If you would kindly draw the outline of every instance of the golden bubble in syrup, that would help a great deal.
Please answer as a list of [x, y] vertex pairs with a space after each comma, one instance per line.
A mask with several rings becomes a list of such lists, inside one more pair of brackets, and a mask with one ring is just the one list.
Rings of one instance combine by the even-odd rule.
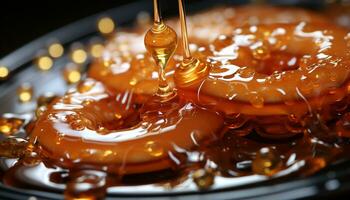
[[148, 153], [153, 156], [156, 157], [162, 156], [164, 152], [164, 150], [162, 146], [162, 145], [155, 141], [149, 141], [145, 144], [145, 148]]
[[9, 74], [9, 69], [5, 66], [0, 66], [0, 80], [3, 79], [7, 78]]
[[269, 49], [267, 47], [263, 46], [259, 46], [259, 47], [252, 49], [252, 54], [255, 59], [260, 60], [265, 60], [269, 58], [270, 58], [271, 55]]
[[237, 129], [241, 127], [248, 121], [247, 117], [243, 116], [243, 114], [239, 113], [234, 113], [236, 114], [232, 114], [227, 116], [226, 115], [225, 122], [227, 125], [229, 129]]
[[0, 118], [0, 134], [7, 135], [7, 136], [15, 134], [22, 128], [24, 121], [22, 119], [12, 118]]
[[64, 48], [63, 47], [60, 43], [54, 43], [50, 45], [48, 49], [48, 52], [50, 56], [54, 58], [58, 58], [62, 56], [64, 52]]
[[282, 165], [281, 159], [279, 157], [271, 148], [264, 147], [259, 150], [256, 154], [256, 156], [253, 160], [252, 164], [252, 168], [253, 172], [258, 174], [270, 176], [275, 174], [276, 173], [281, 169]]
[[250, 99], [250, 103], [256, 108], [263, 108], [264, 106], [264, 98], [261, 96], [257, 94], [252, 94]]
[[199, 189], [204, 190], [208, 189], [214, 184], [215, 176], [215, 175], [212, 169], [208, 169], [204, 168], [206, 169], [199, 169], [193, 172], [195, 173], [192, 174], [192, 178], [194, 182]]
[[26, 83], [23, 84], [17, 88], [17, 92], [18, 98], [20, 102], [24, 103], [28, 102], [32, 100], [33, 93], [33, 89], [31, 85], [32, 84]]
[[115, 24], [113, 20], [114, 19], [112, 19], [108, 17], [105, 17], [101, 18], [98, 22], [97, 27], [98, 25], [98, 29], [101, 33], [105, 34], [109, 34], [113, 32], [115, 28]]
[[53, 64], [53, 60], [48, 56], [42, 56], [38, 58], [37, 61], [37, 66], [40, 70], [45, 71], [50, 70], [52, 68]]

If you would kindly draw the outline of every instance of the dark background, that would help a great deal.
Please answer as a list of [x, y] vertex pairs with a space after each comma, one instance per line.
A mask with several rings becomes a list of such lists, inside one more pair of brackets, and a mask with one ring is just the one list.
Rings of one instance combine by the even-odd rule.
[[133, 2], [136, 0], [54, 0], [40, 1], [36, 0], [0, 0], [0, 58], [23, 45], [38, 37], [65, 25], [69, 23], [90, 15], [127, 3]]
[[[48, 0], [44, 1], [40, 0], [0, 0], [0, 58], [29, 42], [47, 33], [65, 25], [87, 16], [125, 4], [137, 1], [138, 0], [54, 0]], [[268, 2], [276, 4], [287, 4], [291, 5], [296, 4], [296, 2], [303, 4], [314, 4], [317, 2], [322, 2], [322, 0], [265, 0]], [[229, 2], [237, 4], [238, 3], [248, 2], [250, 0], [226, 0]], [[161, 4], [167, 2], [169, 5], [170, 2], [177, 4], [175, 0], [160, 0]], [[199, 2], [202, 0], [186, 0], [193, 2]], [[149, 0], [151, 5], [152, 1], [153, 0]]]

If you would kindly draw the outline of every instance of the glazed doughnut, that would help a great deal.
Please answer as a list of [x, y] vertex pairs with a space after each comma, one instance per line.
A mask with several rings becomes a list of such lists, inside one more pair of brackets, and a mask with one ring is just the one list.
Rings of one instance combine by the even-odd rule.
[[[349, 50], [346, 39], [348, 35], [347, 31], [341, 28], [321, 25], [316, 26], [302, 22], [302, 23], [285, 25], [279, 24], [270, 25], [248, 26], [236, 29], [235, 34], [217, 39], [205, 54], [210, 54], [209, 59], [213, 66], [207, 79], [203, 81], [198, 93], [225, 100], [231, 105], [225, 109], [225, 113], [241, 113], [251, 115], [283, 115], [295, 113], [295, 104], [300, 103], [300, 114], [307, 112], [308, 107], [314, 108], [331, 103], [347, 95], [346, 86], [349, 76], [350, 61], [348, 58]], [[328, 97], [323, 99], [321, 105], [316, 105], [322, 96]], [[292, 111], [287, 104], [294, 104]]]
[[[133, 88], [135, 93], [139, 94], [150, 95], [154, 94], [157, 90], [158, 84], [157, 69], [152, 58], [146, 51], [143, 42], [145, 30], [143, 26], [126, 32], [118, 32], [115, 37], [106, 46], [102, 60], [94, 61], [89, 70], [88, 75], [119, 91], [129, 90]], [[310, 11], [294, 8], [286, 8], [246, 6], [235, 8], [231, 7], [227, 8], [216, 8], [200, 13], [188, 17], [188, 30], [191, 43], [193, 47], [197, 49], [203, 46], [207, 46], [220, 35], [232, 35], [235, 28], [243, 25], [283, 23], [291, 23], [303, 21], [320, 24], [331, 24], [328, 20]], [[171, 87], [174, 87], [173, 76], [176, 64], [181, 62], [182, 48], [180, 41], [174, 57], [170, 59], [167, 69], [167, 79]], [[167, 23], [179, 32], [178, 20], [169, 20]], [[194, 56], [201, 56], [206, 58], [206, 55], [198, 55], [194, 51]]]
[[276, 138], [289, 137], [304, 131], [303, 127], [308, 123], [307, 114], [315, 112], [322, 113], [323, 120], [331, 120], [329, 112], [333, 112], [331, 107], [347, 98], [348, 92], [348, 84], [350, 63], [349, 56], [348, 35], [347, 31], [341, 28], [328, 25], [313, 25], [302, 22], [297, 24], [279, 24], [248, 26], [236, 29], [234, 34], [230, 36], [221, 36], [202, 53], [208, 56], [208, 60], [212, 67], [208, 76], [195, 91], [191, 89], [181, 88], [183, 95], [194, 100], [199, 104], [206, 105], [221, 111], [228, 115], [239, 116], [234, 123], [233, 129], [239, 129], [243, 126], [245, 130], [239, 130], [239, 134], [248, 133], [254, 128], [256, 132], [265, 137]]
[[[112, 173], [121, 173], [125, 174], [136, 173], [142, 173], [170, 168], [177, 165], [170, 156], [177, 153], [173, 150], [175, 146], [185, 150], [190, 150], [203, 141], [215, 138], [215, 133], [219, 133], [224, 120], [218, 114], [202, 109], [190, 103], [185, 103], [175, 106], [168, 106], [161, 116], [153, 115], [139, 115], [140, 110], [135, 103], [136, 96], [130, 91], [116, 92], [107, 88], [100, 82], [91, 79], [87, 79], [71, 90], [63, 97], [55, 100], [48, 108], [46, 112], [38, 119], [30, 137], [35, 137], [45, 153], [51, 159], [64, 161], [56, 164], [70, 166], [77, 162], [79, 168], [85, 165], [94, 164], [105, 166], [111, 166]], [[151, 109], [145, 110], [152, 113]], [[207, 119], [210, 123], [204, 123]]]

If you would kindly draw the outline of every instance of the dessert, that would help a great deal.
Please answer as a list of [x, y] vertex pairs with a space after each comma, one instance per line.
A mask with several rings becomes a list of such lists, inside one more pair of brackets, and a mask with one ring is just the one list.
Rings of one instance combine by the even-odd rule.
[[[153, 189], [163, 191], [169, 188], [177, 190], [187, 184], [196, 185], [200, 190], [220, 188], [247, 177], [253, 182], [284, 176], [308, 176], [341, 159], [347, 158], [349, 130], [349, 59], [350, 37], [348, 31], [322, 16], [303, 9], [247, 6], [238, 8], [216, 8], [191, 16], [186, 24], [183, 2], [179, 0], [180, 26], [176, 25], [176, 19], [165, 21], [161, 18], [156, 0], [154, 0], [154, 26], [139, 26], [119, 32], [106, 44], [102, 57], [94, 59], [87, 72], [87, 77], [69, 90], [62, 96], [51, 96], [41, 99], [35, 118], [28, 124], [29, 120], [14, 116], [4, 117], [0, 122], [0, 130], [7, 133], [7, 139], [0, 143], [4, 156], [3, 175], [4, 184], [17, 187], [50, 190], [65, 190], [66, 199], [94, 197], [103, 198], [107, 191], [119, 192], [126, 187], [144, 186], [151, 185]], [[24, 139], [10, 137], [12, 132], [17, 132], [23, 124], [27, 124]], [[33, 170], [40, 170], [44, 172], [41, 178], [22, 176]], [[11, 163], [9, 158], [19, 158]], [[31, 180], [41, 183], [32, 185]]]

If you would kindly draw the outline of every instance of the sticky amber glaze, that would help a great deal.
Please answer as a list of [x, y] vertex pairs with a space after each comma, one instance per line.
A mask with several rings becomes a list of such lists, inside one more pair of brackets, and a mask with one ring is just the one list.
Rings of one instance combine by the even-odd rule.
[[[146, 31], [145, 27], [137, 27], [126, 32], [118, 32], [114, 38], [106, 45], [102, 59], [94, 61], [89, 70], [88, 75], [94, 79], [102, 81], [107, 85], [121, 91], [128, 89], [133, 88], [135, 93], [142, 94], [153, 94], [157, 91], [158, 85], [157, 67], [151, 57], [147, 52], [143, 44], [144, 35]], [[251, 25], [281, 23], [295, 23], [305, 21], [319, 24], [330, 24], [331, 22], [319, 15], [302, 9], [290, 8], [286, 9], [266, 6], [262, 8], [253, 6], [230, 8], [216, 8], [187, 17], [187, 21], [190, 45], [190, 48], [194, 57], [199, 57], [197, 50], [201, 51], [220, 35], [232, 35], [235, 28], [244, 25]], [[174, 87], [173, 78], [175, 65], [181, 62], [182, 48], [180, 41], [174, 56], [169, 61], [166, 77], [171, 87]], [[178, 20], [170, 20], [165, 22], [180, 34], [180, 28]], [[205, 55], [203, 59], [207, 59]]]
[[[348, 146], [344, 137], [350, 137], [350, 112], [347, 82], [348, 78], [347, 46], [349, 37], [343, 29], [331, 26], [324, 18], [302, 10], [269, 8], [244, 7], [236, 10], [222, 8], [199, 14], [201, 22], [190, 25], [192, 55], [211, 67], [210, 75], [195, 89], [178, 88], [179, 97], [165, 103], [159, 102], [150, 96], [158, 90], [157, 68], [143, 47], [143, 28], [138, 28], [127, 33], [118, 33], [114, 39], [108, 43], [102, 60], [98, 60], [91, 67], [87, 75], [98, 80], [88, 78], [60, 98], [56, 99], [37, 115], [37, 121], [27, 126], [30, 141], [7, 140], [0, 145], [2, 156], [9, 158], [20, 158], [16, 163], [5, 159], [6, 171], [2, 178], [6, 185], [27, 188], [37, 185], [54, 188], [66, 186], [65, 195], [66, 199], [104, 197], [106, 190], [113, 191], [113, 186], [121, 186], [117, 192], [122, 192], [126, 189], [133, 190], [133, 185], [154, 184], [145, 186], [145, 191], [162, 187], [162, 191], [178, 186], [187, 189], [190, 175], [199, 189], [207, 189], [213, 185], [225, 186], [225, 182], [244, 184], [249, 178], [251, 182], [266, 180], [262, 175], [276, 177], [290, 174], [304, 176], [314, 173], [340, 158], [347, 158]], [[170, 62], [166, 77], [173, 87], [177, 87], [172, 80], [175, 65], [181, 61], [181, 45]], [[7, 119], [6, 125], [12, 121]], [[212, 34], [207, 34], [210, 28]], [[190, 20], [196, 21], [194, 16]]]
[[[232, 103], [249, 103], [235, 112], [233, 107], [230, 112], [254, 115], [303, 114], [320, 106], [326, 105], [347, 95], [346, 84], [348, 80], [350, 63], [347, 58], [349, 51], [347, 44], [347, 31], [340, 28], [319, 25], [318, 26], [302, 23], [287, 25], [278, 24], [270, 25], [250, 26], [236, 29], [234, 35], [219, 37], [204, 54], [208, 56], [208, 60], [213, 64], [208, 79], [203, 82], [197, 93], [223, 98]], [[300, 111], [296, 110], [296, 105], [291, 108], [284, 103], [292, 102], [296, 103], [301, 102]], [[324, 95], [328, 96], [320, 102], [320, 97]]]
[[[211, 140], [215, 138], [215, 133], [219, 133], [223, 123], [222, 118], [215, 113], [200, 108], [190, 103], [180, 102], [168, 103], [162, 106], [158, 103], [153, 107], [149, 105], [140, 109], [140, 105], [135, 104], [134, 98], [139, 98], [129, 91], [125, 91], [120, 93], [107, 89], [103, 84], [92, 79], [88, 79], [51, 104], [46, 111], [37, 121], [31, 135], [42, 147], [49, 157], [55, 160], [65, 160], [57, 165], [72, 166], [75, 162], [79, 166], [91, 164], [102, 165], [113, 165], [112, 172], [119, 173], [141, 173], [169, 168], [176, 165], [169, 156], [173, 152], [174, 146], [188, 150], [192, 149], [205, 140]], [[202, 123], [207, 119], [212, 123]]]

